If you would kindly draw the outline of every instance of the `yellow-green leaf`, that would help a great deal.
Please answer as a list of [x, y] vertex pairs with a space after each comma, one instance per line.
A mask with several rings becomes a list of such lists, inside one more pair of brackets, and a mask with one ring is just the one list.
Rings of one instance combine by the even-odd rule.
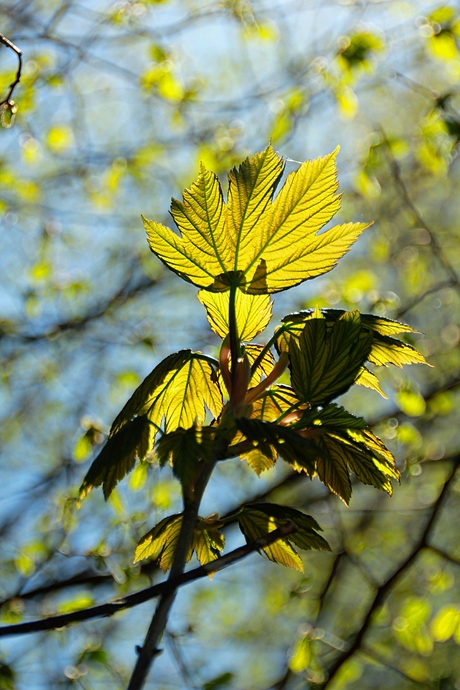
[[340, 225], [318, 234], [340, 208], [340, 198], [336, 193], [338, 186], [335, 162], [337, 150], [325, 157], [303, 163], [298, 170], [290, 174], [277, 197], [273, 200], [274, 192], [283, 170], [283, 162], [270, 146], [230, 171], [228, 203], [226, 207], [217, 177], [202, 165], [199, 176], [189, 189], [184, 192], [183, 202], [172, 200], [171, 212], [181, 235], [158, 223], [144, 219], [150, 248], [168, 267], [189, 282], [213, 292], [225, 291], [231, 285], [253, 294], [266, 294], [281, 291], [332, 269], [368, 225], [363, 223]]
[[[250, 341], [265, 329], [271, 319], [273, 303], [268, 295], [252, 295], [236, 290], [235, 307], [236, 323], [239, 340], [243, 342]], [[198, 299], [205, 306], [209, 323], [213, 331], [223, 339], [229, 334], [229, 292], [211, 292], [201, 289], [198, 295]]]
[[300, 673], [305, 670], [306, 670], [310, 663], [312, 654], [311, 651], [311, 639], [305, 635], [297, 639], [295, 644], [288, 664], [290, 669], [293, 673]]
[[203, 423], [207, 409], [217, 418], [222, 410], [222, 396], [214, 369], [206, 357], [200, 353], [183, 350], [168, 357], [159, 364], [138, 388], [113, 423], [110, 435], [119, 430], [133, 415], [146, 414], [154, 425], [159, 427], [164, 419], [165, 432], [169, 432], [181, 427], [185, 429], [192, 427], [196, 422]]
[[458, 605], [450, 604], [441, 608], [431, 623], [431, 629], [433, 636], [436, 641], [442, 642], [446, 641], [453, 636], [456, 632], [460, 625], [460, 609]]
[[[147, 558], [159, 559], [159, 565], [165, 573], [171, 567], [182, 523], [182, 515], [176, 515], [165, 518], [144, 536], [140, 541], [135, 551], [134, 563]], [[189, 552], [187, 560], [190, 560], [193, 551]]]
[[267, 557], [272, 561], [303, 572], [303, 565], [301, 559], [291, 544], [292, 542], [304, 550], [316, 549], [321, 550], [330, 550], [328, 543], [315, 530], [322, 530], [313, 518], [292, 508], [268, 503], [245, 506], [237, 515], [240, 528], [247, 541], [251, 542], [292, 521], [297, 525], [299, 530], [263, 549]]
[[291, 339], [289, 350], [292, 386], [301, 400], [314, 404], [321, 404], [345, 392], [353, 383], [369, 353], [372, 345], [372, 333], [362, 329], [358, 312], [345, 312], [330, 329], [322, 313], [317, 311], [312, 319], [306, 321], [299, 339]]

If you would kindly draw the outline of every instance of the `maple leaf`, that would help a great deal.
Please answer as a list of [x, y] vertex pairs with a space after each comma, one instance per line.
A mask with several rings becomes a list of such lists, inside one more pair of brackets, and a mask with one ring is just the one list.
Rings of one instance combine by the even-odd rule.
[[[338, 151], [302, 164], [297, 171], [290, 173], [276, 198], [274, 193], [284, 169], [283, 161], [270, 146], [248, 159], [229, 173], [228, 201], [226, 205], [217, 176], [202, 164], [198, 178], [183, 194], [183, 202], [172, 199], [171, 214], [181, 235], [159, 223], [143, 218], [151, 250], [172, 270], [188, 282], [212, 292], [225, 291], [232, 287], [254, 295], [264, 295], [284, 290], [331, 270], [369, 224], [363, 223], [349, 223], [335, 226], [324, 232], [319, 232], [340, 209], [340, 196], [336, 194], [338, 184], [335, 160]], [[214, 315], [220, 309], [208, 299], [207, 309], [213, 325], [222, 330]], [[249, 300], [245, 306], [251, 309]]]

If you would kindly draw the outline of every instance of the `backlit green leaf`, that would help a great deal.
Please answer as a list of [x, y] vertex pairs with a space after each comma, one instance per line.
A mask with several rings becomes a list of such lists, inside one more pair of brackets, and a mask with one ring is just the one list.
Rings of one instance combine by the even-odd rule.
[[[272, 311], [272, 302], [269, 295], [252, 295], [237, 289], [235, 299], [235, 310], [237, 330], [240, 341], [246, 342], [251, 340], [265, 329], [271, 319]], [[198, 299], [205, 306], [209, 323], [213, 331], [223, 339], [229, 334], [229, 292], [211, 292], [201, 289], [198, 294]]]
[[[165, 573], [171, 566], [181, 526], [182, 519], [182, 515], [175, 514], [165, 518], [144, 536], [140, 541], [135, 551], [134, 563], [147, 558], [157, 559], [160, 558], [159, 564]], [[188, 561], [192, 554], [190, 553]]]
[[203, 423], [207, 407], [214, 417], [218, 417], [222, 409], [222, 396], [215, 372], [208, 360], [202, 353], [183, 350], [168, 357], [159, 364], [138, 388], [113, 423], [111, 431], [111, 435], [135, 415], [146, 414], [152, 423], [159, 427], [164, 419], [165, 432], [170, 432], [179, 427], [190, 428], [197, 421]]
[[181, 427], [187, 429], [204, 422], [207, 408], [216, 418], [220, 413], [223, 405], [222, 396], [215, 371], [205, 356], [188, 350], [183, 350], [168, 357], [159, 364], [136, 390], [112, 424], [108, 441], [92, 465], [81, 486], [81, 496], [85, 496], [93, 487], [103, 484], [104, 496], [108, 496], [116, 484], [120, 480], [133, 468], [136, 458], [143, 459], [152, 449], [156, 434], [162, 423], [167, 434]]
[[[415, 332], [411, 327], [405, 324], [371, 314], [360, 314], [362, 332], [368, 331], [373, 334], [372, 345], [366, 360], [380, 366], [392, 364], [401, 368], [403, 364], [426, 363], [424, 357], [414, 348], [410, 345], [389, 336], [404, 332]], [[278, 352], [290, 352], [290, 341], [299, 341], [307, 322], [311, 321], [320, 310], [308, 310], [291, 314], [283, 318], [281, 326], [278, 330], [276, 345]], [[356, 374], [355, 383], [374, 389], [386, 397], [380, 387], [377, 377], [362, 366]], [[320, 311], [329, 328], [342, 319], [347, 312], [337, 309], [322, 309]]]
[[372, 344], [372, 333], [362, 329], [358, 312], [345, 312], [330, 329], [321, 313], [316, 311], [313, 318], [306, 321], [302, 332], [299, 338], [292, 338], [289, 345], [289, 351], [292, 386], [301, 400], [314, 404], [321, 404], [345, 392], [353, 383], [370, 351]]
[[[231, 284], [251, 294], [267, 294], [281, 291], [332, 269], [368, 225], [361, 223], [340, 225], [318, 234], [340, 208], [335, 160], [337, 150], [327, 156], [303, 163], [298, 170], [290, 174], [277, 197], [273, 201], [273, 194], [284, 168], [283, 162], [270, 146], [247, 160], [229, 173], [228, 203], [226, 208], [217, 177], [202, 165], [198, 178], [184, 194], [182, 202], [172, 200], [171, 213], [181, 235], [158, 223], [144, 219], [150, 248], [168, 267], [189, 282], [213, 292], [225, 291]], [[212, 323], [223, 333], [222, 321], [213, 316]]]
[[292, 521], [297, 525], [298, 531], [286, 537], [263, 549], [268, 558], [273, 561], [303, 572], [303, 566], [300, 558], [290, 542], [305, 550], [315, 549], [324, 550], [330, 550], [329, 545], [316, 531], [321, 529], [313, 518], [292, 508], [265, 503], [245, 506], [237, 516], [240, 527], [248, 543], [257, 539]]
[[304, 471], [311, 476], [314, 474], [316, 453], [315, 445], [310, 441], [288, 427], [269, 422], [260, 421], [255, 419], [239, 418], [235, 421], [238, 429], [252, 445], [269, 458], [273, 456], [273, 451], [298, 471]]
[[[134, 563], [147, 558], [158, 560], [159, 565], [165, 573], [172, 565], [182, 522], [182, 515], [173, 515], [164, 519], [145, 535], [140, 541], [135, 551]], [[218, 532], [215, 520], [198, 518], [190, 548], [185, 561], [189, 562], [195, 549], [199, 562], [203, 565], [219, 557], [220, 553], [224, 548], [225, 540], [222, 534]]]

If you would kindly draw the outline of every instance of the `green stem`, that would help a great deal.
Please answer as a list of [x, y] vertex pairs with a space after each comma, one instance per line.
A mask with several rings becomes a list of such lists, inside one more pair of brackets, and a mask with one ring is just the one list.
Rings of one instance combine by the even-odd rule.
[[263, 359], [273, 346], [280, 335], [286, 330], [287, 330], [284, 326], [280, 326], [267, 343], [261, 351], [251, 367], [251, 378], [259, 366], [260, 366]]
[[[171, 591], [164, 594], [159, 600], [143, 645], [139, 651], [139, 655], [128, 686], [127, 690], [141, 690], [146, 681], [155, 656], [159, 654], [158, 644], [164, 632], [168, 619], [170, 610], [176, 597], [178, 586]], [[182, 522], [173, 562], [168, 580], [172, 579], [183, 573], [186, 563], [187, 555], [191, 546], [201, 500], [206, 487], [214, 468], [214, 463], [204, 464], [203, 470], [196, 483], [192, 499], [184, 499], [184, 508]]]
[[236, 317], [236, 297], [237, 285], [232, 284], [230, 288], [229, 305], [229, 327], [230, 343], [231, 365], [231, 374], [232, 386], [235, 386], [236, 367], [239, 356], [239, 344]]

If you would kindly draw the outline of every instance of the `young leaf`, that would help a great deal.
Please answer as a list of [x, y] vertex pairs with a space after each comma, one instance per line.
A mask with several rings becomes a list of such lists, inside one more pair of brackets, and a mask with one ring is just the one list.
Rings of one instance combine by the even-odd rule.
[[314, 444], [296, 432], [285, 426], [269, 422], [260, 421], [255, 419], [242, 418], [236, 419], [237, 428], [250, 443], [268, 458], [273, 457], [274, 452], [291, 465], [298, 471], [304, 471], [312, 477], [315, 470], [316, 449]]
[[215, 372], [208, 359], [199, 353], [194, 353], [189, 350], [183, 350], [169, 356], [158, 365], [136, 390], [112, 424], [108, 441], [88, 471], [81, 488], [81, 495], [85, 496], [93, 487], [102, 484], [106, 499], [114, 487], [134, 466], [136, 458], [143, 459], [152, 449], [156, 434], [163, 420], [166, 434], [179, 428], [187, 429], [204, 421], [207, 407], [216, 419], [220, 414], [223, 406], [222, 395]]
[[[273, 303], [268, 295], [253, 295], [237, 290], [235, 300], [235, 312], [238, 337], [241, 342], [248, 342], [263, 331], [267, 327], [272, 315], [272, 307]], [[198, 294], [198, 299], [205, 306], [210, 327], [223, 340], [229, 332], [229, 292], [211, 292], [201, 289]]]
[[[182, 515], [175, 514], [165, 518], [161, 521], [141, 539], [135, 551], [134, 563], [147, 558], [151, 558], [155, 560], [159, 558], [159, 566], [166, 572], [171, 567], [182, 521]], [[192, 553], [190, 551], [187, 560], [190, 560]]]
[[[134, 563], [147, 558], [158, 559], [159, 566], [166, 572], [172, 565], [182, 522], [182, 516], [177, 514], [165, 518], [146, 534], [141, 539], [135, 551]], [[192, 541], [187, 557], [187, 563], [191, 558], [195, 549], [199, 562], [203, 565], [217, 558], [224, 547], [225, 543], [223, 535], [218, 532], [215, 522], [208, 519], [198, 518], [197, 524], [195, 528]]]
[[86, 475], [80, 489], [80, 498], [84, 498], [94, 487], [103, 486], [103, 493], [106, 500], [116, 485], [133, 467], [137, 458], [141, 459], [147, 456], [153, 448], [155, 430], [145, 414], [132, 419], [111, 436], [94, 461]]
[[363, 366], [360, 370], [354, 382], [356, 384], [374, 390], [380, 394], [383, 398], [388, 399], [388, 397], [381, 388], [379, 380], [377, 376], [372, 372]]
[[184, 486], [191, 486], [196, 478], [202, 462], [212, 462], [213, 447], [216, 431], [216, 427], [208, 427], [194, 426], [187, 430], [180, 428], [168, 434], [162, 434], [156, 448], [156, 452], [161, 466], [171, 461], [174, 473]]
[[138, 388], [113, 423], [110, 435], [135, 415], [144, 414], [158, 427], [164, 422], [165, 431], [169, 432], [181, 427], [186, 429], [192, 427], [196, 421], [203, 423], [207, 407], [216, 419], [222, 410], [222, 395], [215, 372], [208, 360], [202, 353], [183, 350], [168, 357], [159, 364]]
[[[200, 565], [204, 565], [218, 558], [225, 545], [225, 538], [212, 523], [207, 519], [198, 518], [197, 524], [194, 531], [193, 544]], [[217, 522], [217, 524], [223, 524]], [[212, 578], [212, 574], [209, 576]]]
[[271, 146], [247, 160], [230, 172], [228, 202], [226, 210], [217, 177], [202, 166], [199, 177], [189, 190], [185, 190], [183, 202], [173, 200], [171, 211], [181, 236], [161, 224], [144, 219], [150, 248], [169, 268], [197, 286], [213, 292], [225, 291], [231, 285], [252, 294], [267, 294], [284, 290], [332, 269], [368, 225], [363, 223], [340, 225], [318, 234], [340, 208], [340, 198], [336, 193], [338, 183], [335, 164], [337, 150], [325, 157], [303, 163], [298, 170], [289, 175], [284, 186], [273, 202], [273, 194], [283, 170], [283, 163]]
[[[378, 366], [393, 364], [400, 367], [404, 364], [421, 363], [426, 363], [424, 357], [411, 346], [390, 336], [394, 334], [405, 332], [416, 332], [406, 324], [370, 314], [360, 314], [362, 329], [372, 332], [373, 338], [371, 350], [367, 359]], [[291, 339], [299, 340], [306, 322], [314, 318], [315, 310], [307, 310], [301, 312], [290, 314], [283, 318], [282, 325], [278, 330], [276, 345], [278, 352], [289, 351]], [[337, 309], [322, 309], [321, 313], [329, 327], [345, 316], [346, 311]], [[360, 371], [356, 382], [378, 390], [377, 385], [370, 372], [364, 374]]]
[[351, 497], [350, 471], [354, 472], [359, 480], [366, 484], [371, 484], [392, 494], [391, 479], [399, 479], [399, 472], [395, 466], [393, 455], [366, 425], [364, 419], [352, 415], [343, 408], [332, 403], [319, 410], [309, 410], [301, 418], [296, 425], [300, 432], [312, 441], [317, 450], [316, 468], [319, 479], [348, 504]]
[[285, 539], [281, 539], [270, 546], [264, 548], [264, 552], [270, 560], [303, 572], [302, 562], [298, 554], [292, 546], [291, 542], [300, 548], [306, 550], [313, 549], [330, 550], [328, 543], [315, 530], [322, 530], [313, 518], [292, 508], [266, 503], [268, 504], [252, 504], [243, 508], [237, 517], [240, 528], [248, 543], [257, 539], [292, 521], [297, 525], [298, 531], [289, 535]]
[[326, 320], [320, 312], [316, 312], [312, 318], [306, 321], [300, 337], [290, 339], [289, 351], [292, 385], [300, 399], [313, 405], [322, 404], [343, 393], [352, 385], [371, 349], [373, 336], [371, 332], [362, 329], [359, 312], [345, 312], [332, 327], [328, 328]]

